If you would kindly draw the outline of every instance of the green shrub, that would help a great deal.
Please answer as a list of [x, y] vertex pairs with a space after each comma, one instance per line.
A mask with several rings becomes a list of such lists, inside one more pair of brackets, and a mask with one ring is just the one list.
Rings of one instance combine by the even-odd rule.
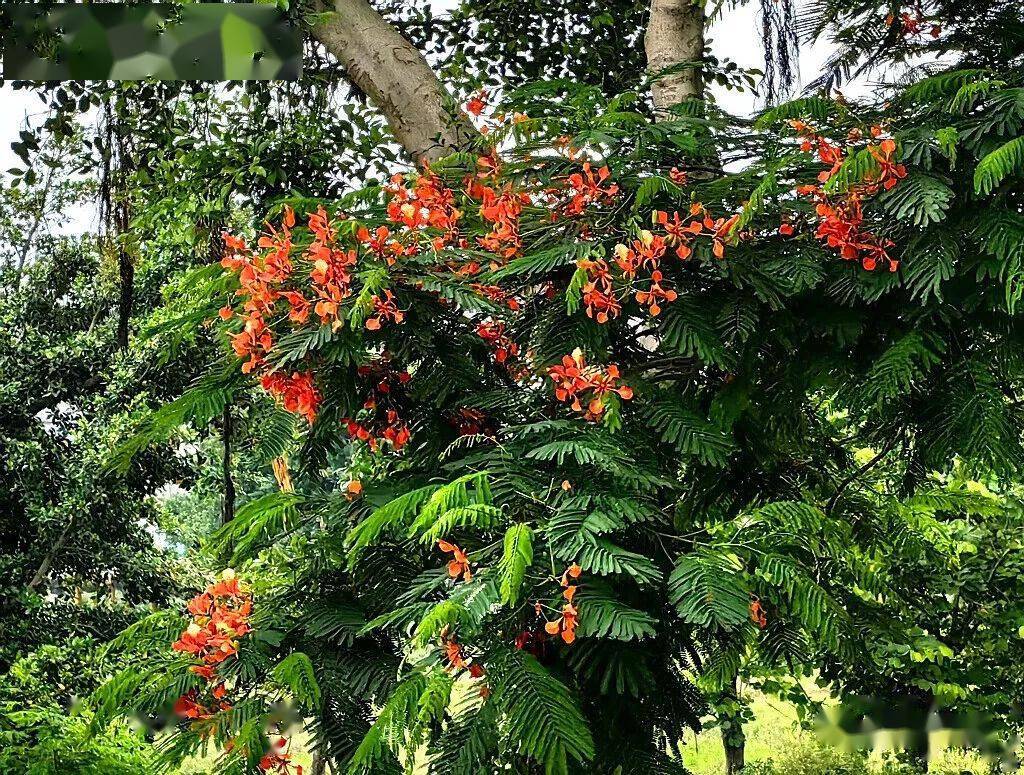
[[60, 646], [45, 646], [15, 662], [7, 673], [0, 677], [0, 773], [7, 775], [142, 775], [155, 771], [153, 750], [140, 733], [133, 732], [125, 723], [114, 724], [93, 734], [90, 729], [91, 713], [81, 707], [78, 699], [94, 689], [103, 679], [107, 665], [93, 640], [74, 637]]
[[35, 706], [19, 709], [12, 703], [0, 705], [0, 772], [10, 775], [144, 775], [155, 770], [152, 748], [141, 737], [122, 724], [115, 725], [94, 735], [90, 735], [88, 714], [75, 712], [69, 713], [55, 705]]

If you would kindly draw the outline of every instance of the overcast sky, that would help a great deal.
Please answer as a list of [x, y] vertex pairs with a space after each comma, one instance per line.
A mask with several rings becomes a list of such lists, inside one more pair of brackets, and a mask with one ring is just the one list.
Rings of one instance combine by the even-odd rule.
[[[729, 58], [743, 68], [759, 68], [764, 65], [755, 3], [748, 3], [741, 7], [727, 10], [721, 18], [713, 24], [711, 31], [713, 53], [721, 59]], [[0, 89], [0, 171], [19, 164], [9, 146], [16, 139], [26, 120], [38, 123], [44, 116], [39, 99], [32, 92], [14, 91], [8, 83]], [[817, 75], [828, 54], [826, 45], [802, 46], [799, 63], [802, 82], [808, 82]], [[740, 93], [715, 87], [716, 96], [723, 108], [734, 113], [749, 113], [756, 108], [754, 96], [750, 92]], [[433, 0], [436, 9], [442, 10], [453, 5], [458, 0]], [[73, 230], [88, 228], [91, 224], [81, 222], [67, 225]], [[864, 88], [862, 84], [860, 90], [855, 87], [846, 89], [852, 97]], [[76, 213], [75, 220], [80, 222], [84, 216]]]

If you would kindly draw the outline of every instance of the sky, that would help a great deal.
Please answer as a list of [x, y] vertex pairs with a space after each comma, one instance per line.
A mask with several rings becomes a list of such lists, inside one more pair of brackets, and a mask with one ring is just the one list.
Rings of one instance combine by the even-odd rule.
[[[747, 3], [742, 6], [724, 10], [722, 16], [711, 26], [712, 52], [720, 59], [729, 58], [742, 68], [763, 68], [763, 55], [755, 3]], [[19, 161], [10, 149], [10, 143], [17, 140], [19, 132], [28, 120], [38, 124], [45, 116], [41, 102], [32, 92], [14, 91], [8, 83], [0, 88], [0, 171], [19, 165]], [[802, 45], [799, 59], [800, 81], [796, 87], [813, 79], [819, 72], [829, 53], [828, 44], [817, 44], [812, 46]], [[740, 93], [715, 87], [716, 97], [723, 108], [737, 114], [748, 114], [757, 107], [754, 96], [749, 92]], [[89, 210], [69, 214], [65, 228], [68, 232], [82, 231], [91, 227]], [[432, 0], [435, 12], [442, 12], [455, 4], [458, 0]], [[867, 86], [862, 83], [847, 88], [848, 96], [855, 96]], [[798, 8], [806, 0], [797, 0]]]

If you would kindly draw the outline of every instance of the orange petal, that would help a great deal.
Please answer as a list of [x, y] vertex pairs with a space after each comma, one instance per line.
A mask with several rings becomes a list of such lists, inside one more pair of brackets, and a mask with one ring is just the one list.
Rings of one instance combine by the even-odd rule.
[[545, 624], [545, 631], [551, 635], [555, 635], [559, 633], [560, 627], [560, 621], [552, 621]]

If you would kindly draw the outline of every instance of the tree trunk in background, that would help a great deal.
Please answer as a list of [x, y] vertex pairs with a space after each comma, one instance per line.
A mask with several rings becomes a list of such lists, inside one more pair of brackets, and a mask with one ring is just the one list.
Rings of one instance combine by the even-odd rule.
[[122, 200], [115, 204], [115, 219], [117, 232], [116, 236], [120, 285], [118, 304], [118, 316], [117, 339], [118, 346], [122, 351], [127, 350], [129, 344], [130, 322], [134, 299], [134, 262], [131, 254], [127, 249], [125, 242], [128, 233], [129, 223], [128, 203]]
[[226, 404], [223, 411], [222, 424], [223, 454], [222, 461], [223, 496], [222, 524], [226, 524], [233, 520], [234, 516], [236, 495], [232, 474], [232, 454], [231, 447], [233, 430], [230, 404]]
[[738, 745], [734, 745], [726, 742], [723, 734], [723, 742], [725, 754], [726, 775], [734, 775], [741, 772], [744, 768], [745, 764], [745, 746], [743, 742]]
[[[703, 60], [705, 19], [703, 4], [692, 0], [651, 0], [649, 23], [645, 35], [645, 47], [648, 63], [648, 72], [653, 75], [673, 66], [689, 62], [699, 63]], [[703, 97], [703, 81], [699, 65], [658, 79], [651, 85], [657, 121], [671, 118], [669, 108], [684, 100]]]
[[49, 195], [56, 172], [56, 165], [48, 172], [40, 197], [38, 212], [29, 230], [24, 237], [24, 243], [20, 252], [16, 267], [16, 276], [20, 280], [22, 274], [37, 231], [42, 222], [45, 218]]
[[43, 559], [29, 583], [27, 588], [33, 592], [46, 578], [53, 562], [65, 545], [70, 537], [75, 520], [73, 515], [60, 534]]
[[374, 10], [366, 0], [334, 0], [332, 13], [314, 27], [313, 34], [344, 66], [352, 82], [365, 93], [385, 117], [395, 138], [415, 160], [432, 162], [456, 150], [464, 149], [478, 134], [466, 115], [454, 102], [420, 52]]

